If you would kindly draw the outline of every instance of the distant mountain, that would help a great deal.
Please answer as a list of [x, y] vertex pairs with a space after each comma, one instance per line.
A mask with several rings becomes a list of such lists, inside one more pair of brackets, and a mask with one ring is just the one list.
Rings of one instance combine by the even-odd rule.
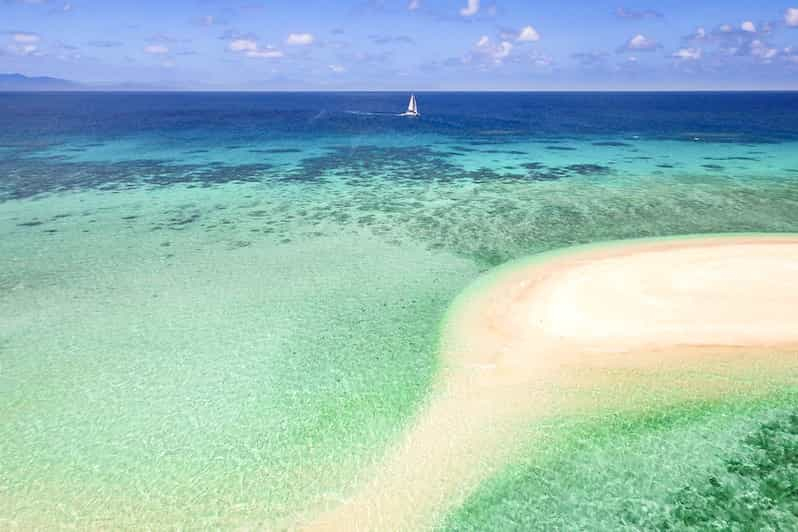
[[75, 82], [63, 79], [48, 77], [30, 77], [19, 74], [0, 74], [0, 91], [47, 91], [70, 90], [77, 90], [81, 88], [81, 85]]

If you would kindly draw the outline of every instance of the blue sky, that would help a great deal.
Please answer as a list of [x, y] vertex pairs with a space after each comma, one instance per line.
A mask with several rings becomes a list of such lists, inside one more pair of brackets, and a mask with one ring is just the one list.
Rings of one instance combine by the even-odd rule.
[[511, 0], [161, 0], [0, 0], [0, 72], [56, 76], [83, 82], [166, 88], [261, 90], [427, 90], [798, 89], [798, 0], [703, 0], [699, 1]]

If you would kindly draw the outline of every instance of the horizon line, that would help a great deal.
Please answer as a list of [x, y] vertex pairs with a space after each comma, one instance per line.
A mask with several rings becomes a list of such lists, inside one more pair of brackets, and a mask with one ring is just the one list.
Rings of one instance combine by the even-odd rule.
[[637, 89], [633, 88], [623, 89], [474, 89], [324, 89], [229, 89], [151, 88], [98, 88], [40, 89], [4, 89], [0, 87], [0, 94], [39, 93], [304, 93], [308, 94], [325, 93], [484, 93], [542, 93], [695, 93], [787, 93], [798, 92], [798, 88], [699, 88]]

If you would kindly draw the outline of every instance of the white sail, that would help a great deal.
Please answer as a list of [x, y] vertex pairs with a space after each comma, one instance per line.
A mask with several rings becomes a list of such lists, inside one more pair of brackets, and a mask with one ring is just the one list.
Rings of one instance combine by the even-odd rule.
[[410, 99], [407, 112], [411, 114], [418, 114], [418, 109], [416, 99], [414, 94], [412, 94], [410, 98]]
[[411, 95], [408, 105], [407, 111], [401, 114], [400, 116], [405, 116], [416, 117], [420, 116], [416, 99], [414, 94]]

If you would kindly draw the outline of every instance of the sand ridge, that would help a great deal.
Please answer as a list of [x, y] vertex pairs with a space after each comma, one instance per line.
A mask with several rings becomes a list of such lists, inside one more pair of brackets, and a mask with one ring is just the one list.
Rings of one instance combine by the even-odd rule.
[[571, 408], [627, 408], [647, 399], [624, 394], [624, 386], [650, 387], [650, 400], [659, 402], [734, 393], [750, 393], [775, 380], [791, 384], [798, 375], [798, 235], [739, 235], [634, 241], [578, 248], [503, 267], [480, 280], [455, 303], [445, 326], [441, 350], [443, 369], [426, 408], [364, 486], [342, 505], [320, 516], [306, 528], [320, 530], [412, 530], [429, 528], [443, 512], [462, 501], [477, 484], [506, 463], [514, 451], [517, 438], [533, 419], [544, 419]]

